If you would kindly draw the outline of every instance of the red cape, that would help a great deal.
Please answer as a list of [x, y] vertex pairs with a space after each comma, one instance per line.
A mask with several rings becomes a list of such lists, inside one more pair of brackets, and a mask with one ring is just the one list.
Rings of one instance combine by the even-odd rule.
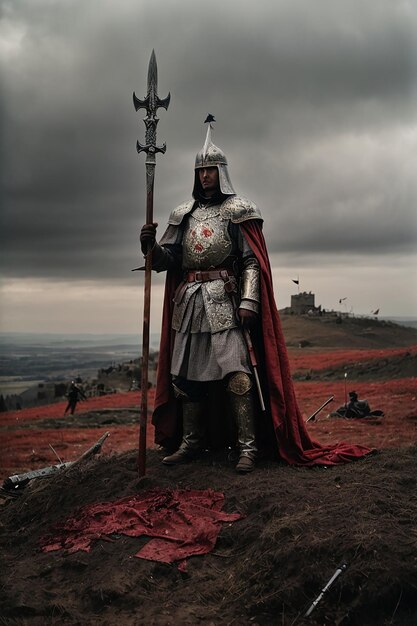
[[[268, 433], [272, 428], [275, 434], [275, 450], [281, 459], [289, 464], [306, 466], [317, 465], [332, 465], [358, 459], [372, 451], [366, 447], [342, 442], [332, 446], [323, 446], [310, 438], [296, 400], [285, 342], [274, 297], [270, 264], [261, 224], [258, 220], [250, 220], [241, 224], [242, 231], [259, 262], [261, 271], [261, 312], [262, 322], [259, 327], [257, 344], [260, 356], [262, 384], [268, 416], [259, 418], [263, 439], [268, 440]], [[156, 443], [168, 447], [178, 445], [181, 435], [181, 425], [178, 417], [177, 404], [172, 391], [170, 367], [174, 333], [170, 330], [173, 307], [172, 297], [175, 289], [182, 277], [181, 272], [169, 272], [167, 276], [165, 294], [154, 413], [155, 437]]]

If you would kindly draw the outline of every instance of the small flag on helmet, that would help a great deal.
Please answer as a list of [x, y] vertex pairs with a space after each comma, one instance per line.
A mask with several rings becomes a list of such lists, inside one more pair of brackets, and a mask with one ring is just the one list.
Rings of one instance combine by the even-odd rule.
[[204, 122], [205, 123], [209, 123], [214, 122], [216, 121], [214, 115], [210, 114], [208, 114]]

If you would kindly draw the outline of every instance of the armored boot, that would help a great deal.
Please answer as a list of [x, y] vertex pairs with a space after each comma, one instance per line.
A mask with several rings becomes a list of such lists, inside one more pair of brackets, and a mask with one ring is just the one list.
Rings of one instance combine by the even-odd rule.
[[203, 448], [205, 433], [205, 426], [203, 416], [203, 412], [204, 406], [202, 402], [192, 402], [184, 397], [182, 402], [183, 418], [183, 437], [182, 442], [178, 450], [174, 453], [163, 458], [162, 462], [167, 465], [175, 465], [185, 463], [199, 456]]
[[239, 450], [239, 460], [235, 470], [241, 473], [247, 473], [255, 470], [255, 463], [257, 452], [257, 448], [255, 438], [255, 401], [252, 386], [252, 381], [249, 375], [243, 372], [237, 372], [230, 378], [227, 389], [229, 396], [232, 413], [234, 419], [237, 427]]

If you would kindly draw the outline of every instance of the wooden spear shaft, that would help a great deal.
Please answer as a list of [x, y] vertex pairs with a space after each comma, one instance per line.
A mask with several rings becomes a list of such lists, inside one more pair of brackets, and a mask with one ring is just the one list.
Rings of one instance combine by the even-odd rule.
[[[138, 466], [139, 476], [144, 476], [146, 473], [146, 450], [147, 428], [148, 404], [148, 391], [149, 373], [150, 319], [151, 290], [152, 270], [152, 251], [148, 250], [145, 259], [144, 294], [143, 320], [142, 341], [141, 385], [141, 406], [139, 426], [139, 437]], [[148, 186], [147, 194], [146, 223], [149, 224], [153, 222], [153, 185], [154, 179], [152, 174], [152, 184], [150, 190]], [[147, 165], [147, 180], [148, 178], [148, 163]]]
[[[146, 129], [145, 140], [145, 146], [137, 142], [136, 146], [138, 153], [145, 152], [147, 156], [146, 161], [146, 186], [147, 190], [146, 211], [146, 224], [153, 224], [154, 184], [154, 179], [156, 163], [156, 152], [165, 153], [166, 145], [156, 147], [156, 130], [159, 119], [156, 117], [157, 109], [162, 107], [167, 110], [170, 100], [170, 94], [162, 101], [157, 94], [157, 65], [154, 51], [152, 51], [148, 69], [148, 87], [146, 99], [140, 100], [133, 92], [133, 100], [136, 111], [142, 108], [146, 109], [147, 114], [144, 120]], [[142, 343], [141, 382], [141, 406], [139, 428], [139, 442], [138, 465], [139, 476], [144, 476], [146, 472], [146, 444], [147, 432], [149, 365], [150, 308], [151, 298], [152, 252], [150, 248], [146, 253], [145, 262], [144, 299]]]

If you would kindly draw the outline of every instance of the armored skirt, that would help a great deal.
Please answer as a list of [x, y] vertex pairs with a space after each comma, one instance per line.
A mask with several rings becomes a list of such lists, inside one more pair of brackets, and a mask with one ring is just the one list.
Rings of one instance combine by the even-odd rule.
[[200, 287], [191, 297], [180, 329], [176, 331], [171, 366], [171, 374], [190, 380], [204, 382], [224, 379], [230, 373], [241, 371], [250, 373], [248, 355], [240, 328], [234, 327], [212, 333], [210, 329]]

